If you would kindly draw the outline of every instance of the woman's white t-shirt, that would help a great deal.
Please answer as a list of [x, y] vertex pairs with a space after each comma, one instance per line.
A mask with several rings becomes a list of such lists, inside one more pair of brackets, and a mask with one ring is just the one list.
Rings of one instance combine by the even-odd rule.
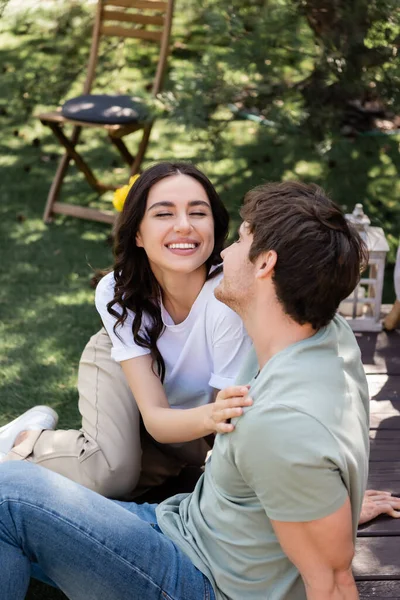
[[[187, 318], [179, 324], [175, 324], [161, 302], [161, 313], [165, 329], [157, 341], [158, 348], [165, 362], [166, 374], [163, 386], [171, 407], [193, 408], [210, 402], [214, 389], [222, 389], [233, 384], [251, 343], [240, 317], [228, 307], [215, 298], [214, 290], [222, 278], [222, 273], [206, 282], [195, 301]], [[111, 355], [118, 362], [151, 353], [148, 349], [138, 346], [133, 339], [132, 326], [134, 314], [129, 310], [125, 323], [116, 329], [121, 339], [114, 333], [115, 318], [107, 312], [107, 304], [113, 299], [115, 282], [112, 271], [100, 281], [96, 289], [95, 304], [113, 344]], [[142, 318], [142, 329], [149, 321], [144, 314]], [[119, 306], [114, 304], [114, 310], [119, 311]]]

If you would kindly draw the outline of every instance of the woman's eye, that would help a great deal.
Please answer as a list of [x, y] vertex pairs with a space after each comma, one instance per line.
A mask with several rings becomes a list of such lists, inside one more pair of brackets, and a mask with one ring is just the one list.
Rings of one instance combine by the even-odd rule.
[[207, 216], [205, 212], [194, 212], [190, 213], [190, 216], [199, 216], [204, 217], [202, 216]]
[[163, 213], [158, 213], [154, 216], [159, 217], [167, 217], [172, 216], [172, 213], [165, 212]]

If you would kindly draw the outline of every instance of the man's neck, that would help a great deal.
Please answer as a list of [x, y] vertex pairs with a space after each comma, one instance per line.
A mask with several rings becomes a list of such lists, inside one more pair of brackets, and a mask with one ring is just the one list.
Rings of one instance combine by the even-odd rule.
[[252, 340], [256, 352], [260, 370], [264, 367], [267, 362], [276, 354], [295, 343], [299, 342], [313, 336], [317, 331], [309, 324], [301, 325], [297, 323], [282, 311], [279, 304], [273, 302], [266, 308], [264, 304], [261, 311], [257, 306], [248, 311], [248, 313], [242, 317], [247, 331]]

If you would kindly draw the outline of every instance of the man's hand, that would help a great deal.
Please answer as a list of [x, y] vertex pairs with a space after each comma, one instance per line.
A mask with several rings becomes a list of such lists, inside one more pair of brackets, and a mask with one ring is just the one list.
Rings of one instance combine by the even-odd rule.
[[400, 498], [392, 496], [390, 492], [374, 490], [367, 490], [364, 496], [361, 513], [359, 521], [359, 525], [363, 524], [373, 519], [382, 514], [386, 514], [394, 518], [400, 518]]
[[228, 433], [234, 430], [234, 425], [229, 422], [230, 419], [241, 416], [243, 412], [243, 407], [252, 405], [252, 399], [248, 396], [249, 386], [231, 386], [220, 391], [217, 395], [214, 403], [207, 406], [208, 411], [205, 424], [206, 428], [216, 433]]

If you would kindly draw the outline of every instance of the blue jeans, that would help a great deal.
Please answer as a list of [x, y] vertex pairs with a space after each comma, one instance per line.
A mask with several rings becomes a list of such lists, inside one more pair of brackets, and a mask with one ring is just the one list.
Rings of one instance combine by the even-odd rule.
[[67, 479], [44, 468], [24, 461], [12, 461], [0, 464], [0, 587], [2, 600], [23, 600], [29, 585], [31, 566], [35, 565], [72, 600], [216, 600], [210, 582], [193, 564], [190, 560], [157, 526], [155, 511], [156, 505], [128, 503], [111, 501]]

